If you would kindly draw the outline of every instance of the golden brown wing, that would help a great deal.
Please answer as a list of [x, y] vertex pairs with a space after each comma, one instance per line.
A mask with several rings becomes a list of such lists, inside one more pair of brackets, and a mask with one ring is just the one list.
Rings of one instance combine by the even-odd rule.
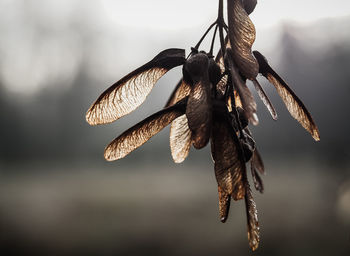
[[[228, 77], [227, 75], [223, 75], [221, 78], [221, 80], [217, 83], [216, 87], [216, 91], [217, 95], [219, 93], [218, 97], [223, 96], [225, 93], [227, 85]], [[221, 73], [222, 75], [225, 71], [225, 67], [224, 58], [223, 58], [221, 49], [220, 49], [217, 54], [215, 60], [215, 61], [218, 65], [220, 67]], [[226, 47], [230, 47], [229, 41], [227, 35], [225, 38], [225, 43]]]
[[171, 124], [170, 133], [170, 145], [172, 157], [175, 163], [180, 163], [184, 161], [188, 155], [190, 150], [191, 144], [191, 136], [192, 134], [188, 126], [188, 123], [186, 115], [182, 115], [174, 120]]
[[248, 238], [249, 244], [253, 251], [257, 249], [259, 245], [260, 237], [260, 232], [258, 220], [257, 213], [256, 205], [252, 196], [251, 190], [248, 182], [246, 182], [246, 186], [245, 201], [247, 218], [248, 234]]
[[260, 52], [254, 51], [255, 56], [259, 62], [260, 68], [259, 72], [269, 80], [275, 87], [278, 93], [284, 102], [285, 105], [292, 116], [309, 132], [316, 141], [320, 141], [320, 135], [317, 127], [310, 114], [302, 102], [295, 94], [282, 78], [271, 68], [266, 59]]
[[142, 145], [146, 142], [153, 136], [159, 132], [165, 127], [169, 124], [175, 119], [185, 113], [185, 109], [187, 98], [180, 102], [175, 105], [168, 108], [162, 110], [152, 115], [129, 129], [122, 134], [111, 142], [105, 149], [104, 154], [105, 159], [109, 161], [117, 160], [124, 157], [131, 152]]
[[227, 86], [228, 78], [228, 76], [227, 75], [223, 75], [220, 81], [217, 83], [216, 88], [216, 98], [223, 98], [223, 97], [225, 94]]
[[219, 207], [220, 221], [224, 223], [227, 220], [229, 212], [230, 206], [231, 196], [224, 191], [220, 186], [218, 186], [219, 202]]
[[251, 172], [255, 188], [255, 189], [261, 193], [263, 193], [264, 189], [264, 187], [263, 182], [254, 165], [252, 161], [251, 164]]
[[257, 148], [256, 147], [254, 153], [253, 151], [252, 162], [257, 170], [261, 173], [259, 174], [265, 174], [265, 169], [263, 161], [261, 156]]
[[[188, 155], [190, 150], [191, 142], [191, 132], [188, 126], [187, 117], [184, 115], [174, 120], [171, 124], [170, 133], [170, 146], [172, 157], [175, 163], [180, 163], [184, 161]], [[166, 107], [173, 105], [182, 99], [190, 94], [191, 88], [189, 84], [183, 79], [181, 79], [172, 93], [166, 104]]]
[[[224, 58], [223, 58], [221, 49], [220, 48], [215, 58], [215, 61], [219, 66], [221, 70], [221, 73], [225, 72], [225, 67]], [[228, 37], [227, 34], [224, 40], [225, 44], [226, 49], [227, 47], [231, 48], [230, 42]]]
[[193, 146], [197, 149], [203, 148], [208, 142], [211, 134], [212, 116], [211, 84], [209, 78], [208, 68], [209, 62], [208, 56], [203, 53], [198, 53], [189, 58], [186, 62], [183, 69], [185, 78], [188, 77], [188, 79], [184, 79], [191, 81], [191, 91], [189, 95], [186, 110], [186, 116], [188, 121], [188, 125], [192, 133], [192, 140]]
[[166, 72], [175, 67], [183, 64], [185, 60], [185, 51], [181, 49], [169, 49], [160, 53], [152, 60], [124, 77], [102, 93], [96, 101], [89, 109], [86, 114], [86, 120], [90, 125], [94, 125], [110, 123], [131, 112], [143, 103], [155, 84]]
[[192, 133], [192, 139], [193, 145], [197, 150], [206, 146], [209, 140], [211, 132], [212, 118], [212, 109], [210, 91], [210, 87], [209, 83], [205, 83], [199, 82], [192, 87], [191, 93], [190, 93], [186, 110], [186, 116], [188, 121], [188, 125]]
[[259, 82], [255, 79], [254, 78], [253, 83], [258, 94], [260, 98], [264, 104], [267, 108], [271, 115], [274, 120], [277, 120], [278, 116], [277, 117], [277, 113], [273, 105], [263, 89]]
[[183, 79], [181, 79], [178, 83], [168, 100], [165, 106], [166, 107], [168, 107], [175, 104], [176, 103], [190, 94], [191, 88], [189, 84]]
[[228, 18], [229, 33], [228, 34], [232, 49], [233, 49], [233, 59], [237, 66], [240, 71], [246, 78], [251, 80], [256, 78], [259, 70], [259, 65], [258, 63], [252, 54], [252, 46], [255, 40], [256, 34], [255, 28], [246, 11], [245, 11], [241, 0], [227, 0]]
[[259, 121], [258, 120], [256, 112], [257, 106], [253, 96], [250, 91], [246, 84], [243, 81], [241, 77], [233, 60], [233, 53], [232, 49], [228, 48], [227, 49], [227, 62], [229, 66], [232, 79], [234, 85], [240, 97], [243, 109], [247, 119], [254, 125], [257, 125]]
[[236, 134], [226, 119], [218, 118], [218, 114], [214, 113], [215, 118], [213, 122], [211, 142], [211, 149], [216, 179], [219, 187], [226, 193], [232, 196], [234, 200], [238, 200], [244, 198], [244, 185], [242, 180], [243, 174], [246, 170], [244, 161], [239, 151], [238, 139]]

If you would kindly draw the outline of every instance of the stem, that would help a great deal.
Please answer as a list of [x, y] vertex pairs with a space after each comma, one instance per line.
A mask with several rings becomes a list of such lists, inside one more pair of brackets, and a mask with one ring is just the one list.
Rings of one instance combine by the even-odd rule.
[[213, 50], [215, 41], [216, 35], [218, 28], [218, 26], [216, 25], [213, 36], [211, 44], [211, 46], [209, 54], [211, 57], [213, 54]]
[[225, 55], [225, 42], [224, 37], [223, 28], [225, 25], [224, 19], [223, 16], [223, 0], [219, 0], [218, 18], [217, 23], [219, 27], [219, 32], [221, 48], [221, 52], [223, 59]]
[[198, 50], [198, 49], [205, 38], [210, 31], [217, 23], [216, 20], [214, 23], [210, 25], [210, 26], [204, 34], [200, 40], [194, 48], [197, 50]]
[[219, 19], [223, 20], [223, 0], [219, 0], [218, 15], [218, 21]]

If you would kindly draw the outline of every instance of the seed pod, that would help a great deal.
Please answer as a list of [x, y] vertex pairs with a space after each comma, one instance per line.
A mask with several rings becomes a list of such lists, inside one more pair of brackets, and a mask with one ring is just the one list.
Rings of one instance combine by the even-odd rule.
[[256, 6], [257, 2], [257, 0], [243, 0], [243, 4], [244, 8], [248, 15], [252, 13], [254, 10]]
[[208, 67], [209, 77], [210, 81], [214, 88], [216, 87], [217, 83], [219, 83], [221, 79], [221, 70], [219, 65], [215, 62], [213, 58], [210, 58], [209, 61], [209, 69]]

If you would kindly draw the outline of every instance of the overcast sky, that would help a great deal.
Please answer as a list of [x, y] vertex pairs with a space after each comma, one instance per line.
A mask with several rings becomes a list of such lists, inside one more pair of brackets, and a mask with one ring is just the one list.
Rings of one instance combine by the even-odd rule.
[[[131, 55], [141, 56], [140, 51], [145, 58], [153, 56], [155, 52], [146, 55], [144, 49], [157, 51], [163, 47], [190, 47], [211, 23], [216, 19], [218, 0], [55, 0], [0, 0], [0, 77], [3, 84], [8, 90], [18, 93], [36, 92], [44, 86], [52, 84], [60, 79], [62, 88], [74, 82], [74, 76], [78, 71], [83, 60], [91, 70], [91, 74], [96, 73], [97, 77], [115, 77], [126, 72], [144, 60], [139, 57], [137, 62]], [[258, 4], [254, 12], [251, 16], [257, 30], [257, 45], [263, 39], [268, 41], [270, 45], [272, 35], [265, 37], [265, 32], [269, 27], [291, 22], [303, 26], [323, 18], [350, 16], [350, 0], [335, 0], [331, 1], [319, 0], [258, 0]], [[143, 49], [135, 48], [135, 42], [142, 40]], [[84, 51], [88, 51], [88, 59], [82, 60]], [[339, 29], [339, 33], [348, 33]], [[186, 35], [180, 38], [179, 34]], [[115, 70], [120, 71], [117, 75]]]
[[[116, 23], [121, 24], [159, 28], [168, 28], [177, 29], [180, 27], [185, 27], [196, 26], [204, 22], [208, 22], [208, 17], [215, 19], [216, 14], [217, 0], [140, 0], [126, 1], [104, 0], [102, 2], [106, 8], [106, 12]], [[301, 23], [313, 21], [322, 18], [344, 16], [350, 15], [350, 0], [335, 0], [331, 1], [321, 0], [258, 0], [258, 4], [256, 10], [251, 16], [255, 23], [262, 27], [267, 27], [281, 22], [282, 21], [289, 20]]]

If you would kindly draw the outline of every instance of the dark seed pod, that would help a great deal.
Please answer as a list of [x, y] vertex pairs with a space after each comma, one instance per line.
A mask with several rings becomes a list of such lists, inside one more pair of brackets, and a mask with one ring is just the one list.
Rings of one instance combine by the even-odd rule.
[[209, 73], [209, 77], [210, 81], [214, 88], [215, 88], [218, 83], [220, 82], [221, 78], [221, 70], [219, 65], [215, 62], [213, 58], [210, 58], [209, 61], [209, 67], [208, 71]]
[[244, 8], [248, 15], [252, 13], [254, 10], [257, 4], [257, 0], [243, 0], [243, 4]]
[[193, 55], [187, 60], [186, 61], [184, 65], [185, 74], [187, 75], [188, 74], [191, 79], [193, 83], [199, 82], [203, 77], [206, 73], [208, 73], [209, 60], [208, 56], [204, 53], [197, 53]]

